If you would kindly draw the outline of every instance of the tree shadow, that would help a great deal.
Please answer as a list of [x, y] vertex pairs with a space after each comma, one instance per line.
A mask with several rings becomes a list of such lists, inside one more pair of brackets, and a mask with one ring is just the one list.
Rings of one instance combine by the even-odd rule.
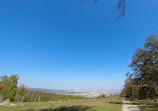
[[145, 110], [150, 111], [150, 110], [154, 111], [158, 111], [158, 105], [145, 105], [143, 106], [138, 106], [141, 110]]
[[106, 103], [113, 104], [123, 104], [123, 102], [108, 102]]
[[150, 109], [148, 110], [152, 109], [152, 111], [158, 111], [158, 103], [148, 103], [140, 102], [138, 103], [132, 103], [139, 106], [138, 107], [141, 109], [147, 109], [145, 110]]
[[86, 110], [91, 108], [87, 106], [76, 105], [72, 105], [74, 106], [63, 106], [53, 109], [49, 108], [47, 109], [33, 110], [35, 109], [21, 110], [22, 111], [86, 111]]

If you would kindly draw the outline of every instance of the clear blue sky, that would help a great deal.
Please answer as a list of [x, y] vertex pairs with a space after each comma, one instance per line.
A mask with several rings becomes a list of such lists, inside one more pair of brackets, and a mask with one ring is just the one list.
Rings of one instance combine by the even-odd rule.
[[85, 4], [80, 4], [80, 0], [0, 0], [0, 75], [5, 75], [19, 74], [20, 78], [19, 84], [23, 83], [29, 87], [43, 88], [62, 89], [120, 89], [124, 83], [125, 77], [125, 73], [129, 70], [128, 66], [131, 60], [132, 55], [138, 47], [142, 47], [145, 40], [145, 36], [155, 33], [158, 29], [158, 0], [127, 0], [127, 9], [125, 17], [115, 22], [115, 18], [117, 14], [116, 7], [118, 0], [101, 0], [96, 4], [91, 0], [86, 0]]

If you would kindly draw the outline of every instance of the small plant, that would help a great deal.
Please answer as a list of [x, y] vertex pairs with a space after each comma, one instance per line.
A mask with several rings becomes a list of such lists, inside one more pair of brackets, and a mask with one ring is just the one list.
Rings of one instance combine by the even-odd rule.
[[99, 96], [98, 95], [97, 99], [102, 99], [106, 97], [105, 94], [103, 94]]

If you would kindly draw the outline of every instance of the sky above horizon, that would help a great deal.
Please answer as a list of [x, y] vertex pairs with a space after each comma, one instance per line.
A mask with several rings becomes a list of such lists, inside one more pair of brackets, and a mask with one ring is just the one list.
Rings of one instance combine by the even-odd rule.
[[114, 21], [117, 15], [116, 6], [119, 0], [101, 0], [96, 4], [91, 0], [86, 0], [85, 4], [78, 0], [0, 0], [0, 53], [0, 75], [7, 75], [18, 74], [20, 78], [19, 80], [19, 84], [24, 84], [28, 87], [37, 88], [60, 89], [119, 89], [123, 86], [125, 78], [125, 73], [131, 69], [127, 68], [131, 61], [132, 56], [137, 48], [143, 47], [145, 37], [158, 31], [158, 0], [130, 0], [126, 1], [126, 14], [124, 18]]

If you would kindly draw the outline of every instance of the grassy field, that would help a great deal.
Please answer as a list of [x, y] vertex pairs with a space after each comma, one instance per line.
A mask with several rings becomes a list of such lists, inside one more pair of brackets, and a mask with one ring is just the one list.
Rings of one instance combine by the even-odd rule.
[[21, 106], [0, 106], [0, 111], [121, 111], [122, 109], [122, 102], [120, 97], [107, 97], [109, 98], [101, 99], [77, 99], [65, 101], [58, 101], [40, 102], [31, 102], [23, 103], [23, 105]]
[[147, 103], [139, 102], [132, 102], [137, 105], [138, 105], [138, 106], [141, 110], [142, 111], [158, 111], [158, 102], [151, 102]]

